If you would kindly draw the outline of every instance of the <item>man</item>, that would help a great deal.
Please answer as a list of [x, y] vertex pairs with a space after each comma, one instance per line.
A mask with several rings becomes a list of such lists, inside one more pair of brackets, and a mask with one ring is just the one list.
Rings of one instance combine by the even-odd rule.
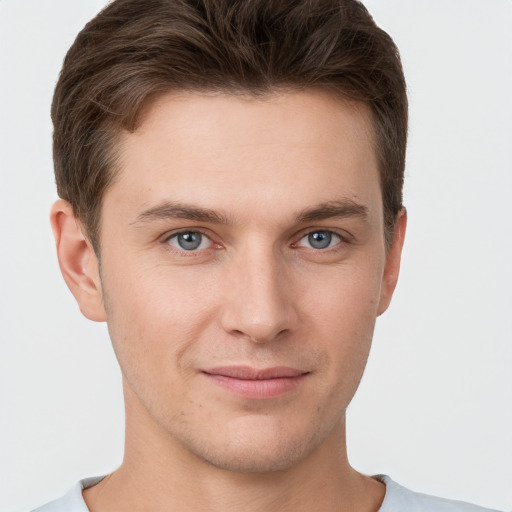
[[350, 468], [346, 453], [345, 412], [363, 373], [377, 316], [387, 310], [397, 281], [406, 223], [402, 192], [407, 126], [405, 83], [396, 47], [358, 2], [199, 2], [116, 0], [85, 27], [68, 53], [52, 104], [55, 167], [59, 196], [51, 215], [61, 270], [85, 317], [107, 323], [122, 372], [126, 411], [126, 442], [124, 464], [110, 476], [83, 481], [64, 498], [39, 510], [269, 510], [320, 511], [484, 510], [475, 506], [433, 498], [408, 491], [384, 476], [367, 477]]

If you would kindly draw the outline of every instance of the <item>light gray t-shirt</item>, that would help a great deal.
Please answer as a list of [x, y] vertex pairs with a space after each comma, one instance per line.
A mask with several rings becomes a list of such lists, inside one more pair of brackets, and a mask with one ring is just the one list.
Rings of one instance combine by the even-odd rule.
[[[384, 500], [378, 512], [497, 512], [499, 511], [484, 508], [464, 502], [444, 499], [414, 492], [401, 486], [385, 475], [378, 475], [374, 477], [386, 485], [386, 492]], [[95, 477], [81, 480], [64, 496], [31, 512], [89, 512], [82, 495], [82, 490], [92, 486], [99, 482], [104, 477]]]

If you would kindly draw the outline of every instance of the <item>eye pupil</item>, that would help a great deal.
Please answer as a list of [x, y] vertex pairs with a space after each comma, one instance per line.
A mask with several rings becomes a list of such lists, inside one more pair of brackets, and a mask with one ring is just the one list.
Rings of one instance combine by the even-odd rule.
[[198, 248], [201, 244], [202, 240], [202, 234], [197, 232], [187, 232], [183, 233], [179, 233], [177, 237], [177, 241], [180, 247], [185, 250], [194, 250]]
[[313, 247], [317, 249], [322, 249], [326, 248], [330, 245], [332, 238], [332, 233], [325, 231], [318, 231], [309, 234], [308, 237], [309, 244]]

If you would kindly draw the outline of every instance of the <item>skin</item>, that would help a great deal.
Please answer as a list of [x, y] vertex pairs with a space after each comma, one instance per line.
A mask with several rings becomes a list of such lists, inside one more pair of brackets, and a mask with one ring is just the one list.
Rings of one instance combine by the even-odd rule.
[[[51, 215], [62, 272], [83, 313], [92, 320], [106, 321], [122, 371], [126, 408], [126, 442], [124, 462], [119, 469], [83, 494], [92, 512], [129, 510], [250, 511], [377, 511], [385, 493], [384, 485], [351, 469], [346, 454], [345, 411], [359, 384], [367, 359], [376, 318], [387, 309], [397, 281], [406, 220], [404, 211], [398, 215], [393, 244], [385, 251], [382, 203], [370, 116], [365, 106], [342, 101], [320, 91], [281, 92], [263, 99], [227, 95], [167, 94], [149, 106], [136, 132], [122, 135], [119, 147], [120, 174], [104, 196], [100, 243], [101, 267], [68, 203], [57, 200]], [[259, 369], [284, 366], [299, 369], [304, 375], [289, 391], [269, 398], [242, 397], [211, 380], [205, 370], [234, 364]], [[202, 245], [189, 252], [180, 246], [179, 232], [197, 233]], [[312, 246], [313, 235], [332, 238], [326, 249]]]

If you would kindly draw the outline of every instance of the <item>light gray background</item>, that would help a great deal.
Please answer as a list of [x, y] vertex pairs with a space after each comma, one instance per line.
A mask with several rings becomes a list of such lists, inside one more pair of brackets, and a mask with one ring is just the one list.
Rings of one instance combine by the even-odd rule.
[[[370, 361], [360, 389], [348, 413], [349, 455], [354, 466], [367, 474], [383, 472], [411, 488], [508, 510], [512, 509], [512, 304], [511, 291], [512, 231], [511, 96], [512, 88], [512, 2], [508, 0], [367, 0], [378, 23], [391, 33], [401, 50], [410, 89], [411, 123], [405, 199], [410, 215], [401, 279], [391, 309], [379, 320]], [[104, 325], [84, 320], [59, 274], [48, 219], [49, 207], [56, 196], [53, 184], [49, 111], [52, 92], [64, 54], [82, 25], [105, 3], [100, 0], [0, 0], [0, 390], [0, 510], [20, 512], [62, 494], [76, 479], [113, 470], [122, 461], [123, 415], [120, 376]]]

